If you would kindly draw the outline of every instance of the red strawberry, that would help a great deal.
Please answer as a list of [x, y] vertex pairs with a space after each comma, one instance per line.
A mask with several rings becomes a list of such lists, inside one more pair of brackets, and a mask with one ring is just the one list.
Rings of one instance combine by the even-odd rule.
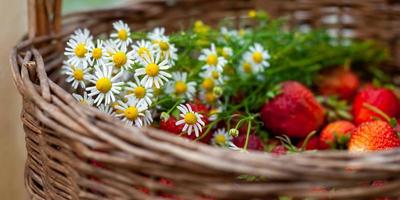
[[189, 104], [194, 112], [197, 112], [201, 114], [205, 117], [207, 116], [210, 110], [208, 109], [206, 105], [200, 103], [194, 102], [196, 103], [189, 103]]
[[178, 126], [175, 125], [177, 121], [177, 119], [175, 117], [171, 116], [166, 121], [162, 120], [161, 119], [159, 128], [162, 130], [179, 135], [181, 133], [181, 129], [182, 131], [184, 125], [183, 124]]
[[[260, 138], [254, 134], [250, 134], [248, 139], [248, 143], [247, 150], [257, 150], [262, 151], [264, 150], [264, 146]], [[245, 145], [246, 139], [246, 135], [243, 134], [238, 136], [233, 139], [233, 143], [238, 147], [243, 148]]]
[[304, 138], [311, 132], [319, 128], [324, 123], [324, 111], [321, 105], [316, 100], [314, 96], [308, 88], [298, 82], [292, 81], [288, 81], [283, 83], [282, 84], [281, 93], [270, 101], [265, 103], [260, 113], [261, 114], [261, 118], [267, 128], [276, 134], [287, 135], [290, 137]]
[[278, 145], [274, 147], [271, 152], [273, 156], [274, 155], [279, 156], [281, 155], [285, 155], [286, 154], [288, 150], [286, 149], [284, 145]]
[[327, 147], [338, 144], [346, 146], [347, 142], [351, 135], [351, 131], [356, 128], [351, 122], [343, 120], [339, 120], [331, 123], [326, 126], [322, 131], [320, 137], [320, 141], [321, 145], [326, 145]]
[[[330, 147], [324, 144], [325, 143], [320, 143], [320, 141], [318, 137], [314, 136], [315, 137], [310, 138], [305, 147], [304, 150], [324, 150], [329, 148]], [[304, 144], [304, 140], [303, 140], [299, 142], [297, 146], [298, 148], [302, 148], [303, 144]]]
[[379, 88], [371, 86], [367, 86], [367, 87], [361, 90], [356, 96], [353, 103], [353, 110], [352, 110], [354, 117], [354, 121], [356, 124], [360, 124], [364, 122], [373, 120], [377, 118], [384, 119], [381, 115], [373, 111], [365, 106], [365, 104], [371, 105], [377, 108], [383, 112], [390, 117], [395, 117], [399, 115], [400, 111], [400, 104], [397, 98], [394, 93], [390, 90], [385, 88]]
[[398, 135], [388, 123], [384, 121], [377, 120], [375, 121], [365, 122], [360, 125], [355, 129], [353, 131], [349, 143], [349, 151], [370, 151], [383, 150], [393, 148], [400, 147], [400, 140]]
[[340, 67], [332, 70], [327, 71], [321, 74], [317, 79], [316, 83], [318, 87], [320, 93], [324, 95], [335, 95], [343, 99], [351, 99], [356, 92], [359, 86], [360, 82], [358, 76], [351, 71], [349, 67]]

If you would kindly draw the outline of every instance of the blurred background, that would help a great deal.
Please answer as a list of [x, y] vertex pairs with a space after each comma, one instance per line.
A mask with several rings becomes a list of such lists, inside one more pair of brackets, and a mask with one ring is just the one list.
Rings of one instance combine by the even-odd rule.
[[[26, 154], [25, 147], [24, 135], [19, 117], [21, 109], [21, 99], [13, 83], [8, 59], [10, 50], [22, 37], [26, 33], [27, 23], [27, 10], [26, 5], [28, 0], [0, 0], [0, 24], [1, 28], [0, 35], [0, 167], [0, 199], [9, 200], [15, 200], [26, 199], [26, 195], [24, 187], [24, 166]], [[78, 10], [85, 10], [97, 8], [106, 8], [120, 4], [124, 0], [63, 0], [63, 13], [72, 12]]]

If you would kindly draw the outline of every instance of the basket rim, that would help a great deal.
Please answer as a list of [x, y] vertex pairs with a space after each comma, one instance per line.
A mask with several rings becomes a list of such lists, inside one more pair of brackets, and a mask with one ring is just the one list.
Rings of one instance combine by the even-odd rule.
[[[21, 73], [18, 65], [16, 60], [18, 60], [19, 52], [25, 49], [29, 48], [32, 50], [37, 51], [37, 49], [33, 47], [36, 44], [44, 42], [50, 42], [54, 40], [58, 40], [63, 37], [71, 34], [76, 29], [71, 29], [59, 34], [54, 34], [37, 37], [33, 39], [27, 39], [25, 35], [12, 49], [9, 58], [12, 72], [14, 79], [14, 83], [19, 83], [23, 84]], [[87, 14], [94, 14], [104, 12], [111, 12], [116, 11], [120, 12], [119, 8], [104, 9], [99, 9], [87, 11], [82, 11], [78, 12], [68, 13], [65, 17], [69, 18], [73, 18], [83, 16]], [[376, 152], [354, 152], [352, 153], [345, 150], [335, 150], [336, 153], [334, 155], [339, 152], [346, 152], [346, 154], [357, 155], [366, 154], [370, 155], [375, 154], [380, 154], [386, 151]], [[88, 108], [97, 113], [96, 114], [114, 121], [119, 121], [112, 118], [112, 117], [106, 114], [101, 112], [97, 109], [92, 108]], [[75, 104], [81, 109], [86, 109], [89, 107], [81, 104]], [[175, 138], [186, 139], [181, 137], [169, 134], [165, 134]], [[136, 9], [133, 8], [122, 8], [128, 12]], [[168, 133], [160, 129], [155, 128], [149, 128], [152, 129], [156, 129], [161, 132]], [[62, 90], [72, 98], [72, 95], [63, 89]], [[307, 154], [311, 152], [300, 152], [297, 154]], [[209, 145], [205, 145], [213, 148], [221, 150], [221, 148], [213, 147]], [[164, 0], [155, 0], [155, 2], [161, 2]], [[260, 152], [263, 154], [268, 154], [268, 152]], [[52, 81], [46, 76], [47, 81]], [[148, 129], [144, 127], [139, 129]], [[324, 151], [324, 154], [328, 152], [330, 151]], [[69, 24], [63, 25], [68, 27]], [[143, 3], [139, 1], [137, 4]], [[129, 127], [122, 123], [120, 124]], [[396, 152], [398, 150], [392, 149]], [[385, 152], [392, 151], [393, 150], [389, 150]], [[254, 153], [261, 153], [256, 151]], [[22, 91], [18, 92], [22, 95], [21, 92]]]

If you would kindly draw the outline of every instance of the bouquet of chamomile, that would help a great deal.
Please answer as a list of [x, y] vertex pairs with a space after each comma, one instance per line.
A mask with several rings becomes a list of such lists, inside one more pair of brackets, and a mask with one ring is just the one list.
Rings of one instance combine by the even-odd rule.
[[[110, 35], [104, 34], [93, 37], [88, 29], [77, 29], [71, 36], [65, 48], [65, 59], [62, 71], [66, 76], [66, 82], [70, 84], [75, 98], [83, 104], [95, 107], [130, 126], [140, 127], [151, 126], [182, 137], [220, 147], [243, 151], [252, 150], [281, 152], [328, 148], [347, 148], [348, 132], [356, 128], [356, 124], [369, 120], [373, 115], [379, 116], [374, 112], [359, 122], [352, 121], [357, 113], [350, 113], [349, 104], [356, 94], [360, 84], [359, 75], [352, 71], [353, 66], [371, 66], [362, 70], [376, 72], [374, 67], [387, 58], [387, 52], [371, 41], [361, 42], [348, 39], [339, 39], [322, 30], [286, 30], [284, 20], [271, 20], [264, 11], [250, 11], [248, 16], [242, 16], [243, 26], [233, 29], [230, 20], [221, 20], [220, 26], [212, 27], [200, 21], [193, 21], [191, 28], [167, 34], [168, 30], [162, 27], [158, 27], [148, 32], [136, 31], [122, 20], [112, 23], [113, 31]], [[338, 122], [336, 129], [326, 131], [328, 136], [322, 136], [321, 127]]]

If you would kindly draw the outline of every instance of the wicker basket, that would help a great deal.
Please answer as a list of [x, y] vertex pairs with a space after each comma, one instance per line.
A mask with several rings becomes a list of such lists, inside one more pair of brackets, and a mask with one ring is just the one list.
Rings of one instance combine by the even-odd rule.
[[[61, 17], [61, 0], [29, 0], [29, 35], [13, 49], [10, 60], [15, 83], [23, 99], [23, 108], [21, 117], [26, 135], [26, 146], [28, 153], [25, 174], [25, 183], [31, 199], [161, 199], [173, 196], [183, 199], [204, 199], [209, 196], [215, 199], [276, 199], [280, 196], [344, 199], [368, 199], [379, 196], [400, 195], [400, 150], [360, 154], [349, 154], [345, 152], [320, 152], [281, 156], [277, 157], [264, 153], [238, 153], [191, 142], [151, 128], [140, 129], [126, 126], [94, 109], [79, 105], [67, 91], [59, 71], [63, 58], [63, 47], [70, 33], [77, 27], [88, 27], [94, 35], [110, 31], [111, 22], [121, 18], [137, 30], [161, 25], [173, 30], [190, 24], [193, 19], [201, 19], [210, 24], [214, 24], [222, 17], [231, 16], [234, 20], [252, 8], [265, 9], [273, 16], [288, 17], [290, 26], [326, 27], [338, 33], [339, 38], [344, 35], [363, 39], [372, 38], [390, 46], [394, 56], [391, 66], [400, 66], [400, 1], [370, 0], [197, 0], [154, 0], [129, 4], [122, 8], [74, 13]], [[251, 182], [239, 179], [240, 174], [261, 177]], [[370, 187], [373, 180], [386, 180], [381, 187]], [[338, 20], [328, 20], [333, 16]]]

